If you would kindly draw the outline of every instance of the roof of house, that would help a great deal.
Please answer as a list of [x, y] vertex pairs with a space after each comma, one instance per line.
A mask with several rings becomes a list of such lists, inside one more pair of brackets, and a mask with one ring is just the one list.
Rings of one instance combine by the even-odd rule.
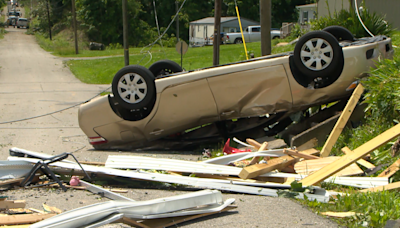
[[298, 5], [297, 4], [296, 8], [306, 8], [313, 7], [317, 7], [317, 3], [312, 3], [312, 4]]
[[[214, 17], [207, 17], [205, 18], [190, 22], [190, 24], [214, 24]], [[229, 22], [230, 21], [237, 20], [237, 18], [236, 16], [233, 16], [229, 17], [221, 17], [221, 23]], [[259, 23], [255, 21], [254, 21], [244, 18], [241, 17], [241, 20], [245, 20], [250, 21], [255, 23]]]

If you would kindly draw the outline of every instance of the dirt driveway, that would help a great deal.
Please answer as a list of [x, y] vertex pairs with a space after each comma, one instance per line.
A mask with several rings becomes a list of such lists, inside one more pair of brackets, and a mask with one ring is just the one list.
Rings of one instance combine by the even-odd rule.
[[[96, 161], [104, 162], [109, 154], [129, 154], [129, 153], [94, 151], [87, 141], [85, 136], [78, 126], [77, 113], [77, 107], [39, 118], [10, 123], [4, 123], [9, 121], [20, 120], [52, 112], [66, 108], [91, 98], [110, 85], [87, 85], [82, 83], [74, 77], [68, 68], [64, 66], [61, 59], [46, 52], [37, 45], [33, 36], [25, 34], [26, 29], [8, 28], [4, 39], [0, 40], [0, 160], [7, 160], [9, 148], [15, 147], [52, 154], [80, 150], [74, 153], [79, 160]], [[224, 198], [235, 198], [238, 208], [232, 212], [220, 214], [190, 223], [177, 225], [187, 227], [300, 227], [337, 227], [336, 223], [318, 216], [290, 199], [238, 194], [231, 194], [225, 193]], [[27, 189], [0, 191], [0, 195], [8, 195], [13, 200], [27, 200], [27, 207], [41, 208], [42, 202], [57, 207], [65, 211], [106, 200], [84, 191], [70, 190], [63, 192], [52, 189]], [[134, 188], [125, 195], [136, 200], [143, 200], [169, 196], [185, 192], [162, 189], [154, 189]], [[188, 152], [183, 155], [172, 152], [146, 152], [145, 154], [156, 154], [163, 157], [192, 159], [196, 160], [200, 152]], [[111, 227], [129, 227], [120, 224]], [[138, 151], [134, 154], [143, 154]]]

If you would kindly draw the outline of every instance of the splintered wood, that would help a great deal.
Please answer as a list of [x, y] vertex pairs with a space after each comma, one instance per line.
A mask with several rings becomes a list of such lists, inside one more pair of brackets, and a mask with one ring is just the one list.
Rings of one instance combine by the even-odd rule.
[[[257, 164], [248, 166], [242, 169], [243, 170], [239, 173], [239, 177], [243, 179], [247, 179], [256, 177], [263, 174], [270, 172], [274, 170], [281, 170], [286, 167], [290, 165], [295, 163], [297, 161], [301, 158], [294, 156], [287, 155], [269, 160], [267, 164]], [[300, 153], [307, 155], [319, 154], [319, 151], [315, 149], [308, 149], [310, 150], [303, 151]]]
[[368, 154], [379, 147], [385, 144], [394, 138], [400, 135], [400, 124], [398, 124], [393, 127], [357, 148], [350, 154], [344, 156], [337, 160], [337, 161], [330, 164], [310, 175], [306, 177], [299, 182], [305, 186], [309, 186], [320, 182], [333, 175], [352, 164], [364, 156]]
[[[328, 157], [324, 158], [310, 160], [306, 160], [298, 162], [294, 165], [294, 170], [295, 168], [296, 173], [304, 175], [309, 175], [322, 168], [341, 158], [339, 157]], [[342, 170], [335, 174], [335, 176], [349, 176], [363, 174], [363, 170], [356, 165], [357, 164], [353, 164], [348, 167]]]

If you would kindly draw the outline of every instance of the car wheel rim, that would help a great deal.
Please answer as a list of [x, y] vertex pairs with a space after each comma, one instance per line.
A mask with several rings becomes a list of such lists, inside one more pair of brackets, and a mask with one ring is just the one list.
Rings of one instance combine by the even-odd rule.
[[146, 97], [148, 89], [147, 90], [147, 85], [143, 77], [138, 74], [133, 73], [129, 73], [124, 75], [119, 79], [118, 86], [118, 93], [123, 100], [128, 103], [135, 104], [140, 102]]
[[333, 49], [331, 45], [325, 40], [320, 38], [313, 38], [315, 39], [311, 39], [304, 44], [301, 49], [300, 57], [302, 62], [304, 66], [311, 70], [315, 71], [319, 71], [324, 69], [328, 67], [332, 61], [333, 59]]

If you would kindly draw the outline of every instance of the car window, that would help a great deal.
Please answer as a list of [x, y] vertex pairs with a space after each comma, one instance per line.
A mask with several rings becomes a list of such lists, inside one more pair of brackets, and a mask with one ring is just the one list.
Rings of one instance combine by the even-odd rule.
[[253, 27], [252, 30], [252, 32], [260, 32], [260, 27]]

